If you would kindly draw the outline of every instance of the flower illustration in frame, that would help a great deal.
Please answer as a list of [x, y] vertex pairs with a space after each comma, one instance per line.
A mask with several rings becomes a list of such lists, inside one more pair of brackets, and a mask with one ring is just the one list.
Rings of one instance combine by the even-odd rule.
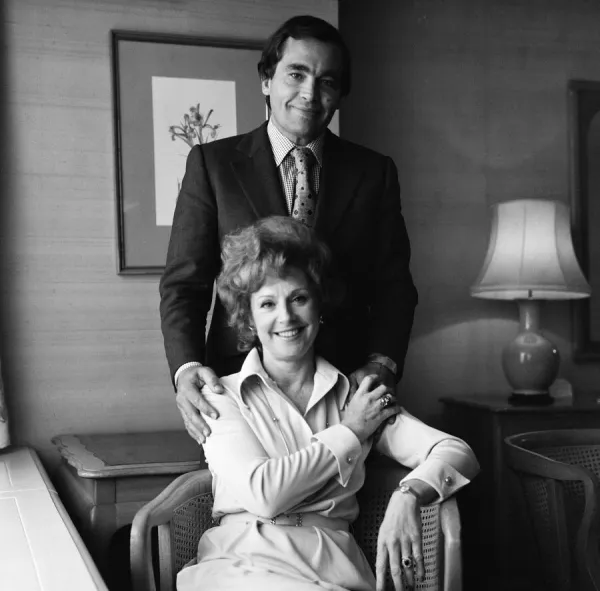
[[235, 82], [231, 81], [153, 77], [152, 84], [153, 100], [154, 154], [156, 225], [171, 226], [175, 207], [185, 172], [186, 162], [190, 150], [197, 145], [201, 145], [237, 134], [237, 124], [235, 90]]
[[171, 135], [172, 141], [180, 139], [186, 143], [190, 148], [197, 144], [204, 144], [217, 138], [218, 130], [221, 124], [211, 124], [209, 121], [214, 110], [210, 109], [205, 117], [201, 112], [199, 102], [189, 108], [189, 114], [185, 113], [180, 124], [169, 126], [168, 130]]

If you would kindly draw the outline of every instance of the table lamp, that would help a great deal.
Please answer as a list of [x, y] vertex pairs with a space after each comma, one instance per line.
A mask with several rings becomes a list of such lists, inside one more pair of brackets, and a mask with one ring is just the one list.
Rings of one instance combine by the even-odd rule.
[[553, 402], [548, 392], [558, 373], [560, 358], [557, 348], [540, 331], [540, 301], [575, 299], [590, 297], [591, 291], [578, 263], [571, 240], [569, 209], [564, 203], [543, 199], [521, 199], [498, 203], [492, 206], [492, 227], [487, 253], [478, 278], [471, 288], [471, 296], [485, 299], [516, 300], [519, 306], [520, 326], [516, 338], [505, 346], [502, 356], [502, 365], [507, 380], [512, 388], [511, 402], [530, 404]]

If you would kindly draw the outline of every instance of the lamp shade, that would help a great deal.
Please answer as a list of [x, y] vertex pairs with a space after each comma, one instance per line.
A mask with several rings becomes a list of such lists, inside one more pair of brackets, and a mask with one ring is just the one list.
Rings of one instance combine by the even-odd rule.
[[476, 282], [471, 288], [471, 295], [478, 298], [511, 300], [516, 299], [540, 299], [555, 300], [585, 298], [591, 294], [591, 289], [583, 274], [576, 258], [571, 238], [569, 210], [565, 204], [554, 200], [536, 199], [524, 199], [498, 203], [492, 206], [492, 228], [487, 252], [482, 269]]

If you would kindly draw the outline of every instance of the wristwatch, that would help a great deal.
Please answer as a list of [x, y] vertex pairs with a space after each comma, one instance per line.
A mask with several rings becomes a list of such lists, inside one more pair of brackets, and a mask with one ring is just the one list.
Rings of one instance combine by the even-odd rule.
[[403, 494], [409, 494], [414, 496], [417, 500], [421, 506], [422, 502], [420, 495], [410, 486], [406, 484], [400, 484], [395, 490]]

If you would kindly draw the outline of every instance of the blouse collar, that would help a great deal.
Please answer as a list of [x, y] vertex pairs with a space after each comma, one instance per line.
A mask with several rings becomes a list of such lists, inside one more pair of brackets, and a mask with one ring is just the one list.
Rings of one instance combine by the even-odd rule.
[[[344, 406], [350, 387], [348, 378], [336, 368], [322, 357], [317, 356], [313, 392], [306, 409], [307, 411], [316, 404], [326, 395], [335, 388], [339, 401], [340, 407]], [[258, 350], [254, 347], [248, 354], [238, 375], [237, 392], [242, 403], [244, 403], [243, 397], [251, 392], [251, 388], [245, 387], [249, 379], [255, 376], [268, 388], [278, 393], [277, 385], [269, 376], [263, 366]]]

